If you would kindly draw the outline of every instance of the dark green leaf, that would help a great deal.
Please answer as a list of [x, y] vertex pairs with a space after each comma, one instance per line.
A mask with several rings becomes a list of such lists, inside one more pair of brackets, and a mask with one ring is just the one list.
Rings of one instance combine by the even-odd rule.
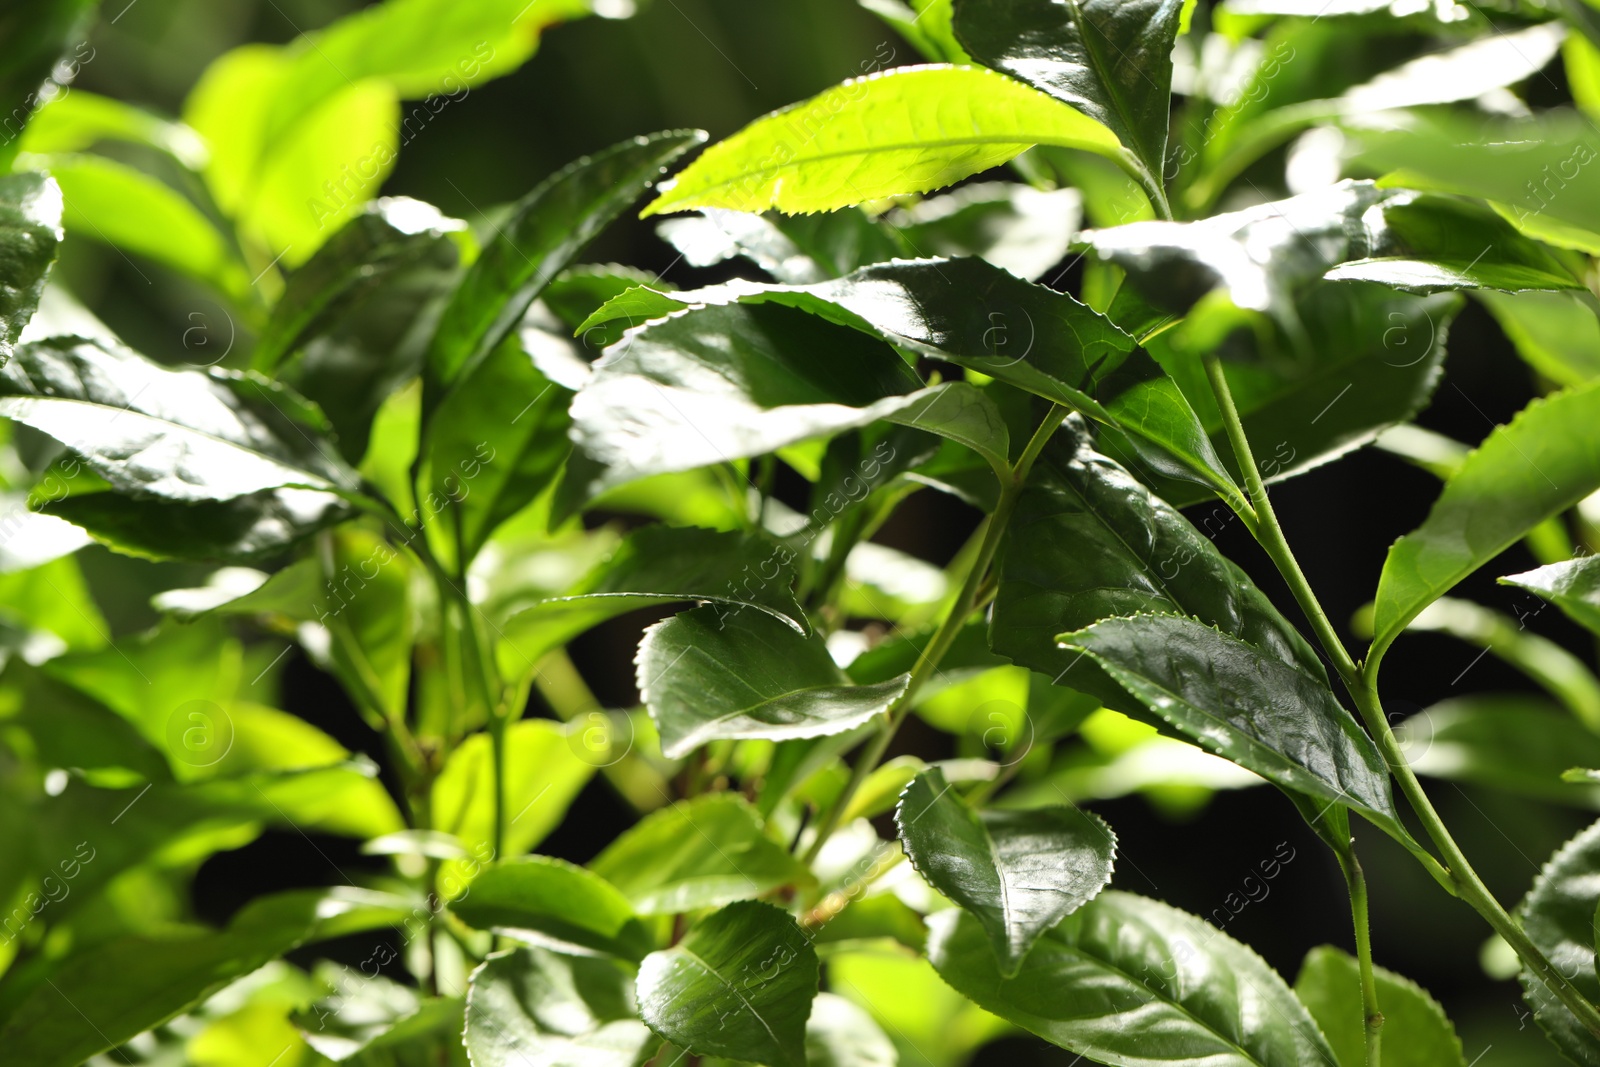
[[348, 306], [401, 273], [434, 256], [446, 233], [464, 228], [465, 223], [445, 217], [429, 204], [403, 197], [375, 200], [330, 238], [308, 261], [291, 273], [258, 340], [251, 364], [269, 374], [311, 335], [321, 331]]
[[1409, 764], [1419, 773], [1450, 780], [1475, 783], [1547, 802], [1600, 809], [1600, 789], [1594, 782], [1564, 782], [1560, 776], [1573, 766], [1600, 766], [1600, 739], [1566, 712], [1536, 697], [1481, 695], [1443, 701], [1399, 723], [1396, 732]]
[[1058, 1046], [1115, 1067], [1150, 1067], [1213, 1062], [1238, 1067], [1287, 1067], [1334, 1062], [1332, 1052], [1309, 1015], [1280, 977], [1256, 954], [1202, 920], [1155, 901], [1108, 890], [1043, 936], [1014, 978], [1003, 977], [980, 924], [966, 913], [951, 910], [932, 917], [928, 955], [944, 980], [983, 1007]]
[[1019, 277], [1033, 281], [1040, 278], [1066, 258], [1079, 223], [1081, 195], [1071, 188], [1045, 191], [1013, 183], [982, 183], [965, 186], [949, 194], [931, 198], [889, 216], [889, 221], [918, 255], [946, 257], [976, 256]]
[[615, 885], [642, 915], [677, 913], [744, 900], [786, 884], [801, 884], [811, 881], [811, 874], [763, 830], [755, 810], [740, 795], [723, 793], [706, 795], [651, 813], [617, 839], [590, 864], [592, 871]]
[[[12, 6], [0, 20], [0, 91], [0, 111], [10, 120], [25, 124], [31, 112], [41, 104], [41, 89], [70, 43], [85, 33], [98, 5], [92, 0], [24, 0]], [[0, 146], [0, 170], [9, 170], [20, 140], [8, 124], [6, 144]], [[81, 59], [85, 52], [79, 51], [76, 58]]]
[[1324, 679], [1251, 644], [1190, 618], [1164, 614], [1109, 619], [1062, 637], [1064, 646], [1085, 652], [1152, 713], [1212, 752], [1255, 772], [1283, 788], [1358, 811], [1403, 842], [1410, 840], [1400, 825], [1390, 790], [1387, 766], [1374, 743], [1336, 699]]
[[805, 1028], [818, 989], [819, 967], [816, 952], [790, 916], [769, 904], [746, 901], [732, 904], [699, 921], [675, 947], [648, 955], [639, 968], [638, 989], [640, 1012], [645, 1022], [661, 1037], [696, 1054], [750, 1059], [775, 1067], [806, 1067]]
[[975, 60], [1028, 82], [1104, 124], [1137, 156], [1146, 174], [1145, 184], [1158, 189], [1166, 160], [1172, 78], [1172, 51], [1179, 29], [1182, 0], [959, 0], [954, 4], [954, 30], [958, 40]]
[[[61, 224], [63, 205], [60, 187], [50, 178], [36, 174], [0, 175], [0, 284], [0, 364], [9, 359], [25, 325], [36, 310], [63, 234]], [[58, 2], [44, 5], [52, 8], [51, 17], [59, 18], [74, 14], [85, 5]], [[0, 25], [0, 41], [18, 31], [15, 26]], [[29, 15], [19, 12], [13, 16], [27, 22]], [[0, 67], [0, 80], [9, 72]], [[8, 95], [13, 89], [0, 90]], [[10, 57], [0, 63], [10, 64]]]
[[895, 817], [902, 842], [913, 865], [934, 888], [970, 912], [983, 925], [1003, 976], [1014, 976], [1039, 937], [1099, 893], [1110, 882], [1116, 837], [1099, 816], [1064, 806], [1014, 811], [975, 811], [951, 790], [942, 772], [935, 767], [918, 775], [903, 792]]
[[553, 857], [533, 856], [490, 868], [475, 879], [464, 896], [451, 903], [451, 909], [465, 921], [481, 929], [492, 929], [514, 938], [571, 954], [601, 953], [637, 961], [655, 947], [654, 938], [634, 914], [629, 902], [612, 886], [596, 874]]
[[623, 142], [591, 157], [581, 158], [544, 181], [514, 206], [512, 213], [467, 273], [444, 312], [426, 361], [433, 403], [465, 372], [473, 368], [510, 333], [541, 291], [596, 234], [640, 196], [672, 161], [707, 138], [701, 131], [671, 131]]
[[1220, 553], [1211, 539], [1234, 517], [1220, 506], [1204, 520], [1204, 532], [1093, 447], [1083, 421], [1071, 419], [1036, 462], [998, 553], [999, 584], [989, 636], [995, 651], [1060, 683], [1090, 693], [1117, 709], [1140, 714], [1143, 706], [1101, 673], [1093, 660], [1058, 647], [1057, 635], [1109, 618], [1148, 612], [1177, 612], [1202, 620], [1317, 678], [1324, 677], [1317, 654], [1244, 573]]
[[645, 215], [699, 208], [722, 208], [755, 213], [772, 208], [788, 213], [826, 211], [941, 187], [1010, 160], [1035, 143], [1096, 151], [1132, 168], [1139, 165], [1104, 125], [1040, 92], [983, 68], [932, 65], [898, 68], [845, 82], [818, 96], [765, 116], [707, 150], [647, 207]]
[[0, 373], [0, 414], [49, 434], [83, 457], [94, 471], [120, 491], [148, 494], [175, 501], [224, 501], [276, 489], [350, 490], [357, 476], [265, 391], [224, 375], [168, 370], [127, 349], [68, 338], [25, 345]]
[[349, 981], [344, 974], [327, 965], [327, 979], [336, 991], [291, 1016], [306, 1043], [316, 1052], [348, 1067], [469, 1067], [461, 1036], [464, 1022], [463, 1003], [460, 997], [423, 998], [414, 990], [380, 976], [363, 975], [359, 983]]
[[909, 674], [874, 685], [856, 686], [833, 661], [820, 637], [799, 635], [792, 627], [761, 611], [728, 613], [720, 607], [703, 607], [676, 615], [647, 629], [636, 658], [638, 690], [658, 728], [663, 755], [678, 759], [711, 740], [757, 738], [779, 740], [836, 734], [863, 724], [886, 711], [905, 689]]
[[1534, 527], [1600, 489], [1600, 438], [1591, 432], [1600, 416], [1600, 383], [1534, 401], [1510, 423], [1496, 429], [1449, 480], [1421, 527], [1399, 539], [1390, 549], [1381, 575], [1374, 612], [1374, 654], [1379, 655], [1421, 610], [1468, 575], [1512, 545]]
[[633, 610], [688, 600], [703, 600], [727, 605], [732, 609], [749, 606], [787, 622], [799, 632], [809, 632], [807, 616], [794, 597], [793, 550], [759, 535], [718, 532], [699, 528], [652, 525], [632, 532], [603, 563], [598, 564], [562, 597], [539, 600], [511, 614], [503, 633], [501, 658], [511, 672], [529, 671], [541, 655], [600, 623]]
[[492, 956], [472, 973], [467, 999], [464, 1041], [474, 1067], [558, 1067], [580, 1063], [592, 1067], [635, 1067], [655, 1038], [637, 1016], [632, 985], [621, 968], [607, 960], [563, 956], [537, 948], [523, 948]]
[[[1574, 837], [1547, 862], [1517, 911], [1524, 931], [1550, 962], [1591, 1004], [1600, 1000], [1600, 979], [1596, 973], [1595, 917], [1600, 901], [1600, 822]], [[1600, 1041], [1557, 1000], [1540, 979], [1524, 968], [1521, 978], [1525, 999], [1534, 1010], [1536, 1021], [1555, 1045], [1571, 1062], [1587, 1067], [1600, 1064]]]
[[[1442, 1007], [1422, 987], [1394, 972], [1375, 966], [1374, 973], [1377, 1003], [1383, 1017], [1381, 1036], [1382, 1062], [1393, 1067], [1467, 1067], [1459, 1037]], [[1336, 1053], [1335, 1067], [1364, 1067], [1367, 1063], [1363, 1022], [1364, 1013], [1357, 960], [1333, 946], [1320, 946], [1307, 954], [1295, 983], [1295, 993], [1309, 1010]]]
[[1579, 558], [1549, 565], [1530, 571], [1501, 578], [1499, 582], [1528, 590], [1555, 604], [1572, 619], [1600, 636], [1600, 557], [1584, 556]]

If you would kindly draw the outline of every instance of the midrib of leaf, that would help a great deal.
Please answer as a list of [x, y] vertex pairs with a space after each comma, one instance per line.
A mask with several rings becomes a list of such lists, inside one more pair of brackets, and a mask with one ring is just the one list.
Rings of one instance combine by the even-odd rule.
[[728, 991], [732, 992], [761, 1024], [766, 1031], [776, 1047], [780, 1048], [784, 1046], [763, 1016], [747, 998], [714, 967], [691, 949], [681, 945], [677, 949], [698, 964], [721, 983]]
[[1013, 939], [1013, 915], [1008, 884], [1002, 867], [1000, 853], [991, 833], [978, 812], [969, 810], [974, 821], [982, 833], [992, 861], [1000, 894], [1003, 920], [1005, 924], [1006, 938], [1008, 948], [1016, 948]]

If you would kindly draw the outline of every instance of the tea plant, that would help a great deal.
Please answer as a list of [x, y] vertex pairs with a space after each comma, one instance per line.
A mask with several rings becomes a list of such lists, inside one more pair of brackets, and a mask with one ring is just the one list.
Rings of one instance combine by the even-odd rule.
[[[707, 137], [694, 130], [641, 136], [574, 162], [473, 226], [405, 197], [373, 200], [411, 124], [529, 57], [544, 26], [591, 12], [587, 0], [520, 3], [389, 0], [284, 46], [245, 46], [211, 65], [178, 122], [69, 88], [87, 4], [44, 0], [4, 31], [10, 173], [0, 179], [0, 413], [13, 425], [4, 465], [0, 834], [0, 1048], [7, 1063], [635, 1065], [734, 1060], [786, 1067], [958, 1064], [991, 1038], [1021, 1030], [1099, 1064], [1467, 1064], [1452, 1024], [1426, 991], [1375, 963], [1351, 813], [1394, 840], [1514, 952], [1538, 1024], [1572, 1063], [1600, 1064], [1600, 828], [1560, 849], [1513, 914], [1488, 890], [1430, 801], [1418, 772], [1592, 806], [1600, 683], [1585, 662], [1500, 612], [1447, 594], [1520, 541], [1546, 565], [1502, 579], [1600, 635], [1599, 250], [1600, 18], [1587, 6], [1189, 0], [863, 0], [929, 61], [881, 69], [754, 122], [661, 180]], [[1337, 858], [1353, 919], [1347, 946], [1315, 948], [1292, 985], [1213, 922], [1110, 885], [1118, 835], [1067, 790], [1089, 741], [1107, 738], [1279, 791]], [[1320, 603], [1274, 510], [1271, 486], [1367, 445], [1421, 465], [1444, 483], [1424, 523], [1393, 542], [1353, 645]], [[61, 240], [100, 240], [208, 287], [248, 326], [244, 347], [179, 369], [131, 350], [49, 276]], [[197, 865], [274, 827], [350, 836], [393, 864], [386, 876], [257, 897], [219, 930], [194, 922], [184, 902]], [[1437, 389], [1463, 292], [1485, 304], [1548, 393], [1472, 448], [1410, 424]], [[1392, 726], [1379, 675], [1398, 637], [1439, 630], [1492, 650], [1550, 693], [1549, 706], [1458, 700]], [[222, 565], [158, 595], [158, 629], [111, 638], [72, 555], [90, 540], [132, 557]], [[646, 195], [663, 235], [694, 268], [732, 263], [746, 278], [686, 291], [630, 267], [578, 263], [591, 239]], [[278, 665], [292, 646], [336, 679], [386, 748], [382, 769], [276, 703]], [[871, 541], [910, 494], [950, 493], [984, 518], [941, 569]], [[640, 707], [605, 710], [566, 651], [586, 631], [652, 608], [635, 660]], [[639, 816], [585, 867], [536, 852], [596, 774]], [[1295, 600], [1279, 607], [1212, 540], [1222, 516], [1254, 537]], [[911, 715], [951, 734], [959, 759], [886, 758]], [[391, 931], [357, 967], [337, 965], [328, 941]], [[1427, 734], [1464, 756], [1408, 762], [1403, 738]], [[1531, 90], [1558, 56], [1575, 109]], [[809, 486], [803, 510], [777, 492], [793, 478]]]

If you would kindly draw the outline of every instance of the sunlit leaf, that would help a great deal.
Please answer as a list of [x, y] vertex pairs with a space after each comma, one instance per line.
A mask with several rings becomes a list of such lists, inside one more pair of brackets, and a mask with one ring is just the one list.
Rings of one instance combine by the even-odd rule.
[[[1423, 988], [1391, 970], [1374, 967], [1374, 987], [1383, 1018], [1381, 1034], [1383, 1061], [1397, 1067], [1468, 1067], [1460, 1040], [1442, 1007]], [[1361, 990], [1357, 960], [1333, 946], [1319, 946], [1308, 954], [1295, 981], [1295, 993], [1309, 1010], [1334, 1050], [1338, 1067], [1365, 1067], [1366, 1053]]]

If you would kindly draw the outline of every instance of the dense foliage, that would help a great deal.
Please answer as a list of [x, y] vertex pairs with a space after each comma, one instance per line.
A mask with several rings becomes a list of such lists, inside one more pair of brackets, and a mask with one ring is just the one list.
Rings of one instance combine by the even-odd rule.
[[[594, 151], [469, 223], [405, 196], [376, 198], [415, 122], [526, 61], [557, 22], [632, 11], [604, 0], [386, 0], [282, 45], [245, 45], [211, 63], [176, 120], [72, 87], [95, 6], [85, 0], [29, 0], [0, 18], [0, 417], [0, 1060], [41, 1067], [141, 1063], [626, 1067], [729, 1060], [783, 1067], [957, 1067], [993, 1038], [1025, 1032], [1096, 1064], [1468, 1065], [1453, 1024], [1427, 991], [1373, 962], [1368, 889], [1351, 822], [1399, 845], [1438, 895], [1476, 910], [1553, 1046], [1573, 1064], [1600, 1064], [1600, 824], [1556, 852], [1516, 909], [1496, 900], [1428, 797], [1419, 773], [1592, 810], [1600, 780], [1600, 680], [1582, 657], [1524, 626], [1545, 602], [1600, 637], [1600, 170], [1600, 8], [1355, 0], [861, 0], [927, 61], [894, 66], [895, 48], [862, 61], [862, 74], [710, 145], [700, 130], [664, 130]], [[1334, 858], [1351, 908], [1347, 942], [1313, 949], [1292, 984], [1210, 917], [1116, 885], [1118, 828], [1077, 803], [1122, 792], [1254, 788], [1260, 805], [1290, 803]], [[1303, 572], [1273, 505], [1276, 484], [1370, 445], [1443, 481], [1425, 521], [1393, 542], [1350, 645]], [[60, 245], [81, 240], [204, 287], [243, 324], [240, 346], [199, 362], [134, 351], [50, 274]], [[1441, 385], [1449, 327], [1470, 298], [1494, 316], [1546, 394], [1470, 448], [1412, 423]], [[255, 897], [219, 928], [186, 907], [196, 869], [272, 828], [356, 839], [384, 873]], [[1510, 663], [1549, 699], [1462, 698], [1404, 718], [1385, 711], [1379, 670], [1404, 632], [1449, 633]], [[154, 630], [112, 635], [76, 560], [88, 544], [172, 566]], [[332, 676], [384, 747], [382, 767], [278, 703], [277, 671], [292, 649]], [[646, 270], [582, 260], [601, 231], [640, 206], [689, 266], [721, 270], [716, 283], [680, 290]], [[915, 493], [944, 493], [983, 519], [941, 567], [872, 540]], [[624, 616], [647, 619], [634, 660], [638, 707], [605, 709], [568, 652], [575, 639]], [[537, 851], [599, 779], [637, 818], [583, 867]], [[1544, 565], [1500, 580], [1527, 593], [1517, 618], [1449, 593], [1519, 543]], [[1247, 530], [1293, 600], [1278, 604], [1216, 544], [1217, 522]], [[890, 749], [911, 717], [950, 735], [955, 758], [927, 761]], [[1296, 855], [1286, 844], [1244, 880], [1252, 901]], [[356, 967], [327, 946], [387, 931]]]

